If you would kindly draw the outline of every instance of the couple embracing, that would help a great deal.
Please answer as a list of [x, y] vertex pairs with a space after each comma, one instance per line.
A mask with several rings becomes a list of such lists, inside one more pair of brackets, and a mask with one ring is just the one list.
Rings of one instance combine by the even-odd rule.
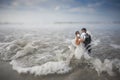
[[91, 44], [90, 46], [91, 40], [91, 35], [87, 33], [87, 29], [86, 28], [82, 28], [80, 32], [78, 31], [75, 32], [76, 37], [75, 38], [75, 44], [78, 46], [82, 46], [86, 51], [87, 49], [88, 53], [91, 53]]

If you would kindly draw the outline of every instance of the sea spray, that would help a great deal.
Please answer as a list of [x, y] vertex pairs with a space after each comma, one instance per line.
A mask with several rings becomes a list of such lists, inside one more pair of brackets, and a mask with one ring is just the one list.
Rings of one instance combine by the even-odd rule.
[[94, 58], [93, 57], [90, 61], [90, 64], [91, 62], [93, 66], [96, 71], [97, 71], [99, 77], [100, 75], [103, 71], [106, 72], [111, 76], [115, 75], [114, 74], [112, 66], [112, 62], [111, 62], [107, 59], [105, 59], [103, 63], [102, 63], [100, 59]]
[[[6, 60], [10, 59], [11, 60], [10, 64], [12, 65], [14, 70], [15, 70], [19, 73], [27, 73], [29, 72], [30, 74], [41, 75], [53, 74], [55, 73], [62, 74], [68, 72], [72, 69], [69, 65], [69, 61], [67, 60], [68, 54], [60, 53], [64, 51], [62, 50], [58, 50], [52, 51], [50, 54], [47, 48], [48, 48], [50, 47], [46, 47], [46, 50], [41, 47], [43, 45], [44, 47], [44, 43], [40, 43], [42, 42], [38, 40], [30, 41], [29, 40], [26, 44], [23, 39], [23, 42], [22, 40], [20, 41], [21, 40], [16, 40], [11, 42], [7, 45], [7, 46], [2, 49], [1, 48], [2, 55], [3, 53]], [[11, 53], [9, 53], [10, 51]], [[12, 55], [10, 54], [12, 53]], [[40, 50], [42, 51], [39, 51]], [[6, 57], [7, 56], [9, 57]]]
[[[79, 61], [83, 56], [87, 63], [91, 64], [91, 65], [97, 72], [99, 76], [103, 71], [107, 72], [110, 76], [114, 75], [113, 70], [113, 65], [116, 69], [117, 67], [120, 71], [120, 65], [117, 64], [120, 64], [119, 60], [110, 60], [106, 59], [102, 62], [100, 59], [89, 56], [89, 55], [82, 45], [80, 46], [76, 46], [74, 42], [74, 40], [72, 40], [72, 45], [70, 45], [68, 49], [66, 46], [68, 45], [62, 45], [62, 44], [57, 46], [55, 42], [50, 42], [50, 44], [44, 43], [40, 40], [33, 40], [27, 41], [29, 40], [24, 40], [20, 39], [22, 40], [16, 40], [6, 44], [1, 44], [1, 46], [0, 53], [4, 55], [3, 56], [4, 60], [11, 60], [10, 64], [12, 65], [13, 69], [17, 71], [19, 73], [28, 73], [38, 75], [44, 75], [58, 73], [56, 74], [61, 74], [66, 73], [72, 70], [72, 68], [70, 62], [73, 57]], [[98, 45], [99, 41], [100, 40], [94, 42], [97, 42], [94, 44]], [[64, 52], [65, 48], [67, 50]], [[53, 45], [54, 43], [54, 47]]]
[[120, 45], [114, 44], [110, 44], [110, 46], [116, 49], [120, 49]]
[[[75, 45], [74, 39], [72, 43], [74, 44], [70, 47], [72, 53], [74, 51], [75, 58], [80, 60], [82, 56], [87, 62], [88, 63], [92, 65], [90, 66], [94, 66], [93, 67], [97, 72], [99, 77], [102, 72], [107, 72], [110, 76], [114, 76], [115, 74], [113, 71], [113, 63], [116, 69], [117, 67], [120, 71], [120, 64], [119, 66], [120, 62], [119, 60], [113, 60], [105, 59], [103, 63], [99, 58], [92, 57], [90, 56], [89, 55], [86, 50], [85, 50], [83, 46], [79, 45], [80, 46]], [[95, 46], [99, 43], [99, 40], [96, 41], [91, 43], [94, 44], [95, 43], [94, 47]], [[76, 47], [76, 49], [72, 48], [75, 47]], [[117, 63], [119, 65], [116, 65]], [[115, 63], [116, 61], [116, 64]]]
[[40, 66], [41, 65], [37, 66], [29, 67], [26, 68], [18, 66], [18, 63], [17, 62], [13, 60], [13, 61], [10, 62], [11, 65], [15, 65], [13, 67], [14, 70], [18, 71], [18, 73], [28, 73], [29, 71], [30, 74], [41, 75], [53, 74], [54, 73], [62, 74], [70, 71], [71, 69], [68, 64], [69, 63], [63, 62], [65, 61], [53, 62], [48, 62]]

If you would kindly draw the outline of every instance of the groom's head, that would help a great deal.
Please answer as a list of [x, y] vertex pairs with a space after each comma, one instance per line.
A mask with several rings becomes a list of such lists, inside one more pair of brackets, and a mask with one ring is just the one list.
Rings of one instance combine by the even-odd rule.
[[81, 32], [85, 32], [86, 34], [87, 29], [86, 28], [82, 28], [81, 31]]

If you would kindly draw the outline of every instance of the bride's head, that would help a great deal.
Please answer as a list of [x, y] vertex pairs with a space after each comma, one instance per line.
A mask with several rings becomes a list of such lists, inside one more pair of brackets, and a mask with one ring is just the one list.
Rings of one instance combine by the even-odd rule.
[[75, 32], [76, 37], [80, 37], [80, 32], [78, 31]]

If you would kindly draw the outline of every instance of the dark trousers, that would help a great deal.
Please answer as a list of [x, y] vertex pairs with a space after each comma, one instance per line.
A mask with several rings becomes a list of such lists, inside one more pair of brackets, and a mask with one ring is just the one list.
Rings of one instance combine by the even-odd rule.
[[89, 45], [85, 45], [85, 47], [88, 52], [88, 54], [91, 53], [91, 49], [92, 51], [91, 46], [92, 45], [87, 44]]

